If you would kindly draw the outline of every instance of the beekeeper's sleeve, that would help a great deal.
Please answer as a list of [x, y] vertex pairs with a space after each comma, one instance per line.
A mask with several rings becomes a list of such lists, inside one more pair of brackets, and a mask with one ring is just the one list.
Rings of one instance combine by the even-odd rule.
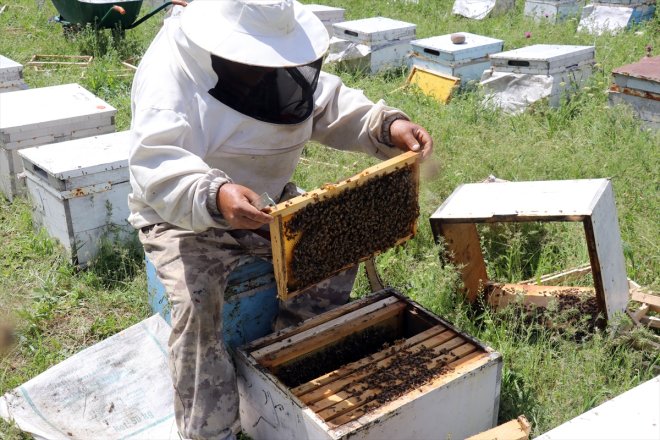
[[398, 118], [409, 119], [403, 112], [397, 109], [387, 106], [383, 100], [374, 103], [366, 97], [362, 91], [345, 86], [338, 77], [321, 71], [316, 94], [316, 102], [312, 140], [340, 150], [360, 151], [382, 159], [387, 159], [400, 154], [400, 150], [385, 143], [389, 134], [389, 125]]
[[[134, 111], [133, 131], [134, 137], [129, 159], [133, 192], [128, 204], [135, 203], [146, 206], [137, 207], [131, 211], [139, 213], [138, 218], [128, 219], [136, 226], [164, 221], [192, 231], [202, 231], [212, 227], [217, 228], [224, 228], [228, 226], [226, 222], [209, 211], [209, 198], [211, 193], [215, 194], [219, 185], [231, 181], [223, 171], [209, 167], [201, 158], [207, 156], [203, 142], [196, 142], [192, 145], [185, 145], [187, 139], [191, 138], [191, 126], [182, 114], [170, 109], [141, 108]], [[186, 148], [176, 146], [184, 144]]]

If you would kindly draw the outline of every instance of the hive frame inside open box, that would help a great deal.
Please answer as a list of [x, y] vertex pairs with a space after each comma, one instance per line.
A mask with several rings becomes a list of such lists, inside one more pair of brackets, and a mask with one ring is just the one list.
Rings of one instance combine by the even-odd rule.
[[459, 267], [467, 296], [470, 301], [475, 301], [481, 291], [487, 294], [491, 305], [501, 307], [522, 295], [523, 303], [544, 306], [556, 296], [569, 291], [575, 292], [576, 287], [538, 285], [522, 283], [516, 284], [499, 284], [491, 282], [488, 277], [476, 225], [482, 223], [537, 222], [583, 222], [594, 283], [594, 288], [577, 288], [581, 292], [594, 292], [599, 309], [606, 319], [610, 319], [617, 313], [626, 311], [629, 295], [629, 290], [612, 186], [610, 179], [586, 179], [558, 181], [484, 183], [460, 185], [430, 218], [431, 225], [436, 243], [443, 238], [454, 263]]

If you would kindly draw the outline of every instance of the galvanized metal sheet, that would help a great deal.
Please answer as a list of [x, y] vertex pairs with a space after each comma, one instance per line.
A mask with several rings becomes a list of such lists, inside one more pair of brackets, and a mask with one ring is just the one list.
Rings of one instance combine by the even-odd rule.
[[595, 61], [595, 46], [553, 45], [539, 44], [490, 55], [491, 64], [495, 71], [506, 72], [536, 74], [550, 74], [560, 72], [564, 70], [580, 68], [585, 65], [592, 65]]
[[651, 81], [656, 83], [660, 83], [660, 56], [653, 57], [646, 57], [638, 62], [622, 66], [613, 70], [612, 73], [614, 74], [636, 78]]

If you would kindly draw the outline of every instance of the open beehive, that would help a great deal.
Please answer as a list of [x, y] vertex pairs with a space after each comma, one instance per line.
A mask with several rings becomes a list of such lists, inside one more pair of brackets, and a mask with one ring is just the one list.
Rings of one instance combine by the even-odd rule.
[[265, 337], [239, 349], [236, 358], [241, 398], [241, 424], [248, 434], [255, 439], [356, 438], [464, 438], [493, 426], [497, 418], [501, 361], [499, 354], [391, 289], [387, 289], [308, 320], [302, 324]]
[[409, 239], [415, 235], [417, 218], [419, 214], [418, 198], [419, 176], [419, 153], [408, 152], [369, 168], [354, 176], [336, 184], [328, 184], [278, 205], [271, 213], [275, 220], [270, 226], [273, 254], [273, 265], [280, 298], [285, 299], [295, 295], [341, 271]]

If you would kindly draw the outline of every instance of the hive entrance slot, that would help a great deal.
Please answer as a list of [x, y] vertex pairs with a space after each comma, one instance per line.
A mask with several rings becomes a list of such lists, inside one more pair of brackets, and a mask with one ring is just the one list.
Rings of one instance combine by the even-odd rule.
[[440, 52], [439, 51], [434, 49], [424, 48], [424, 52], [435, 56], [439, 56], [440, 54]]
[[508, 63], [509, 66], [528, 67], [530, 66], [530, 62], [529, 61], [521, 60], [509, 60]]

